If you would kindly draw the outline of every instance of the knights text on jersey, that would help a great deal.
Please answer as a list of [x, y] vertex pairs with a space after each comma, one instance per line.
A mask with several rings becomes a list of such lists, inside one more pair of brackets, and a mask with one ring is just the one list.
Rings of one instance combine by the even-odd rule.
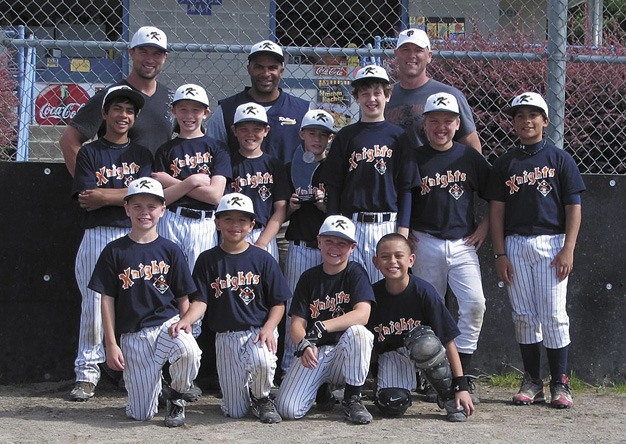
[[127, 235], [108, 244], [100, 255], [89, 285], [92, 290], [116, 299], [115, 310], [116, 332], [120, 334], [139, 331], [146, 327], [158, 326], [179, 313], [176, 299], [194, 293], [196, 288], [182, 252], [174, 243], [162, 237], [146, 244], [140, 244], [133, 241]]
[[[206, 174], [211, 177], [222, 176], [226, 178], [227, 182], [231, 180], [232, 170], [229, 153], [216, 141], [209, 136], [205, 135], [197, 138], [187, 139], [177, 137], [167, 142], [159, 148], [155, 156], [154, 171], [166, 172], [171, 176], [181, 181], [196, 173]], [[200, 201], [186, 195], [175, 202], [167, 204], [171, 207], [179, 206], [206, 211], [215, 210], [217, 206]]]
[[[127, 188], [130, 182], [140, 177], [150, 176], [152, 169], [152, 154], [144, 147], [131, 142], [124, 144], [113, 144], [102, 138], [82, 146], [77, 155], [75, 173], [72, 188], [72, 195], [75, 199], [80, 192], [97, 188], [114, 189]], [[92, 228], [98, 226], [130, 227], [130, 222], [122, 206], [105, 206], [98, 209], [86, 212], [84, 220], [84, 228]]]
[[403, 345], [403, 334], [417, 325], [429, 325], [444, 345], [459, 335], [460, 331], [450, 313], [432, 285], [416, 276], [409, 274], [410, 280], [406, 289], [399, 294], [393, 295], [386, 290], [384, 279], [373, 284], [373, 289], [376, 299], [376, 305], [373, 309], [368, 326], [375, 336], [375, 348], [377, 352], [382, 353], [399, 348]]
[[[342, 271], [334, 275], [329, 275], [324, 272], [323, 265], [316, 266], [303, 273], [296, 287], [289, 314], [299, 316], [307, 321], [307, 330], [317, 321], [322, 321], [338, 317], [352, 310], [355, 305], [360, 302], [366, 302], [375, 303], [374, 294], [366, 271], [361, 265], [355, 262], [348, 262], [347, 267]], [[328, 343], [336, 343], [344, 332], [336, 332], [329, 335]]]
[[279, 160], [265, 153], [256, 158], [247, 158], [236, 152], [232, 159], [232, 180], [231, 187], [232, 191], [246, 195], [252, 199], [256, 216], [256, 223], [265, 226], [273, 213], [273, 203], [281, 200], [288, 201], [290, 197], [289, 184], [285, 167]]
[[517, 234], [526, 236], [531, 235], [548, 235], [565, 233], [565, 205], [573, 203], [572, 196], [577, 196], [586, 189], [576, 163], [567, 152], [546, 141], [535, 154], [529, 154], [516, 147], [499, 157], [494, 163], [486, 195], [487, 199], [506, 203], [504, 227], [505, 235]]
[[427, 145], [414, 149], [412, 152], [421, 176], [421, 185], [412, 190], [412, 199], [410, 229], [425, 232], [441, 239], [461, 239], [471, 234], [476, 228], [474, 212], [474, 192], [483, 197], [487, 186], [491, 167], [484, 157], [472, 148], [455, 142], [451, 148], [445, 151], [438, 151]]
[[226, 253], [219, 245], [202, 253], [196, 262], [193, 273], [198, 290], [190, 299], [207, 302], [207, 308], [204, 321], [210, 329], [216, 332], [237, 331], [247, 330], [252, 327], [260, 327], [266, 322], [269, 311], [274, 306], [285, 303], [292, 296], [285, 279], [276, 260], [266, 251], [251, 245], [244, 252], [236, 254]]

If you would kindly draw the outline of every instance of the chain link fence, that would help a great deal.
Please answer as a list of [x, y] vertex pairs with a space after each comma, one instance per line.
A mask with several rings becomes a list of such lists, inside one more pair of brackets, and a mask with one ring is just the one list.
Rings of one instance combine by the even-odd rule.
[[[350, 96], [349, 83], [358, 65], [374, 62], [384, 65], [394, 77], [393, 50], [397, 33], [411, 26], [427, 30], [433, 43], [434, 57], [428, 71], [433, 78], [452, 84], [464, 92], [471, 104], [485, 155], [492, 160], [513, 144], [511, 125], [502, 110], [519, 91], [534, 90], [543, 93], [561, 113], [555, 113], [565, 149], [573, 154], [584, 174], [626, 174], [626, 98], [626, 3], [622, 0], [500, 0], [423, 0], [203, 0], [129, 0], [120, 2], [100, 0], [15, 0], [0, 2], [0, 159], [15, 161], [63, 161], [57, 141], [66, 124], [91, 95], [108, 84], [121, 80], [130, 69], [126, 47], [134, 30], [149, 23], [166, 31], [172, 51], [159, 79], [173, 88], [184, 83], [197, 83], [206, 87], [213, 108], [219, 100], [241, 90], [249, 81], [246, 70], [246, 60], [250, 45], [267, 37], [281, 44], [289, 55], [281, 86], [295, 95], [311, 100], [332, 112], [342, 126], [355, 120], [358, 108]], [[567, 49], [554, 66], [553, 37], [560, 34], [566, 39]], [[548, 26], [563, 22], [556, 34]]]

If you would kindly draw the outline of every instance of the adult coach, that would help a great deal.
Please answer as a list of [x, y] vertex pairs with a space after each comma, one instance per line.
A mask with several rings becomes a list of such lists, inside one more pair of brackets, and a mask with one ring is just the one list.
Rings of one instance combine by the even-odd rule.
[[[132, 62], [132, 71], [120, 84], [129, 86], [143, 94], [145, 104], [137, 118], [135, 125], [129, 132], [129, 137], [133, 142], [146, 147], [154, 154], [161, 145], [171, 138], [172, 130], [170, 103], [170, 90], [165, 86], [157, 81], [157, 76], [162, 70], [168, 54], [166, 34], [158, 28], [150, 26], [143, 26], [132, 37], [128, 52]], [[95, 94], [84, 107], [80, 109], [61, 135], [59, 143], [68, 170], [73, 177], [76, 164], [76, 155], [82, 144], [98, 135], [102, 136], [103, 124], [101, 109], [106, 89]]]
[[263, 151], [279, 159], [285, 164], [292, 161], [295, 150], [300, 144], [299, 134], [302, 118], [309, 108], [309, 102], [284, 92], [278, 85], [284, 72], [284, 55], [281, 47], [266, 39], [252, 46], [248, 59], [247, 71], [250, 77], [251, 86], [232, 96], [219, 101], [219, 105], [207, 123], [207, 134], [227, 145], [231, 155], [238, 151], [238, 143], [231, 130], [233, 123], [235, 111], [239, 105], [250, 102], [254, 102], [266, 108], [270, 130], [262, 145]]
[[432, 59], [432, 53], [430, 41], [425, 31], [418, 29], [408, 29], [399, 34], [394, 54], [396, 63], [399, 82], [394, 85], [391, 98], [385, 109], [385, 119], [402, 127], [416, 137], [418, 144], [422, 145], [427, 143], [423, 130], [423, 110], [427, 99], [430, 95], [442, 92], [454, 95], [459, 105], [461, 121], [460, 127], [455, 136], [455, 140], [472, 147], [482, 153], [481, 145], [469, 105], [463, 93], [454, 87], [435, 80], [429, 77], [426, 72], [426, 68]]

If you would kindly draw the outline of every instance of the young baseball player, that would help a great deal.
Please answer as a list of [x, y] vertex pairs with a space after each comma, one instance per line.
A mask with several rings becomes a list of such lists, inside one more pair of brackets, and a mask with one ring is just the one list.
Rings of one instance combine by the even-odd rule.
[[485, 310], [485, 298], [483, 292], [477, 252], [488, 234], [488, 216], [476, 224], [474, 194], [484, 197], [491, 167], [484, 157], [474, 149], [453, 140], [460, 123], [459, 107], [456, 98], [451, 94], [443, 92], [430, 95], [425, 102], [423, 128], [428, 143], [413, 150], [413, 155], [421, 176], [421, 186], [413, 188], [410, 224], [411, 231], [417, 242], [415, 248], [416, 259], [412, 272], [432, 285], [443, 300], [448, 284], [458, 303], [458, 326], [461, 334], [454, 339], [465, 373], [471, 368], [471, 358], [477, 347]]
[[[194, 292], [196, 288], [182, 252], [174, 243], [158, 235], [156, 226], [166, 210], [163, 189], [158, 181], [148, 177], [135, 180], [129, 184], [124, 207], [132, 225], [128, 235], [111, 242], [104, 249], [96, 265], [89, 287], [102, 295], [102, 315], [107, 363], [112, 370], [123, 371], [128, 398], [126, 413], [128, 417], [143, 421], [151, 419], [158, 412], [158, 398], [161, 391], [161, 369], [166, 362], [170, 362], [171, 388], [168, 394], [165, 425], [169, 427], [183, 426], [185, 419], [185, 402], [182, 394], [190, 389], [199, 369], [201, 352], [189, 328], [185, 330], [172, 328], [189, 306], [187, 295]], [[115, 335], [120, 335], [119, 345]]]
[[448, 420], [452, 422], [465, 422], [475, 409], [468, 391], [468, 379], [464, 377], [460, 359], [454, 340], [459, 334], [459, 330], [441, 298], [432, 285], [408, 272], [409, 268], [415, 265], [415, 256], [407, 239], [395, 232], [382, 237], [378, 244], [374, 262], [385, 278], [373, 285], [376, 303], [368, 326], [375, 335], [375, 349], [378, 354], [378, 367], [376, 403], [383, 414], [394, 416], [402, 415], [411, 404], [410, 392], [416, 388], [416, 369], [420, 369], [437, 393], [446, 411]]
[[585, 187], [576, 164], [570, 155], [543, 138], [543, 132], [549, 121], [547, 103], [538, 93], [526, 92], [514, 98], [508, 112], [512, 117], [513, 128], [519, 140], [518, 145], [497, 159], [494, 163], [486, 197], [490, 200], [490, 226], [498, 276], [506, 285], [512, 307], [516, 338], [520, 346], [525, 373], [520, 390], [513, 398], [514, 404], [523, 405], [544, 402], [543, 384], [540, 373], [540, 363], [542, 343], [546, 348], [551, 377], [550, 387], [552, 407], [569, 409], [573, 404], [568, 378], [569, 320], [566, 309], [567, 279], [573, 268], [573, 254], [581, 222], [581, 195]]
[[[346, 419], [357, 424], [368, 424], [373, 418], [361, 401], [361, 389], [368, 373], [373, 342], [373, 336], [366, 327], [374, 297], [367, 273], [360, 264], [348, 260], [356, 247], [356, 231], [354, 223], [344, 216], [334, 215], [326, 218], [319, 231], [318, 244], [324, 262], [304, 272], [297, 285], [289, 314], [292, 318], [290, 332], [293, 342], [297, 344], [296, 356], [282, 382], [276, 400], [277, 409], [284, 418], [297, 419], [305, 416], [314, 402], [319, 388], [324, 384], [345, 385], [344, 398], [342, 405]], [[330, 400], [334, 406], [331, 393], [327, 393], [325, 401]]]
[[150, 175], [152, 168], [152, 155], [147, 149], [130, 141], [128, 133], [144, 103], [144, 98], [140, 93], [127, 86], [122, 85], [109, 88], [103, 100], [102, 115], [107, 129], [103, 137], [85, 145], [78, 152], [71, 195], [78, 200], [80, 207], [86, 211], [83, 222], [85, 232], [77, 253], [75, 269], [77, 283], [82, 296], [80, 326], [77, 357], [75, 361], [76, 383], [69, 396], [72, 401], [86, 401], [92, 397], [100, 378], [99, 364], [105, 362], [102, 335], [101, 296], [87, 287], [99, 255], [108, 243], [127, 234], [130, 228], [130, 221], [123, 210], [124, 198], [128, 184], [134, 179]]
[[235, 113], [234, 122], [231, 128], [239, 145], [239, 151], [232, 156], [232, 191], [246, 195], [252, 199], [256, 216], [256, 225], [247, 239], [258, 248], [266, 249], [278, 262], [279, 258], [276, 236], [286, 217], [287, 204], [290, 196], [289, 185], [284, 165], [277, 159], [262, 151], [261, 146], [264, 138], [268, 133], [270, 129], [265, 108], [253, 102], [249, 102], [238, 106]]
[[[326, 111], [319, 109], [307, 111], [303, 118], [300, 133], [302, 144], [296, 149], [293, 159], [287, 166], [287, 174], [291, 178], [292, 192], [287, 211], [289, 222], [285, 235], [290, 244], [285, 264], [285, 274], [290, 290], [293, 292], [299, 279], [303, 272], [321, 263], [322, 259], [316, 237], [326, 216], [325, 187], [320, 178], [326, 155], [328, 145], [335, 133], [333, 117]], [[287, 334], [285, 341], [285, 348], [281, 364], [283, 375], [287, 372], [293, 356], [295, 345]], [[287, 315], [285, 331], [289, 332], [291, 318]], [[286, 308], [288, 313], [290, 306], [289, 301]]]
[[155, 172], [151, 175], [163, 185], [168, 206], [166, 213], [158, 227], [159, 234], [175, 242], [183, 251], [192, 271], [196, 260], [200, 253], [217, 245], [217, 238], [213, 214], [220, 199], [223, 195], [227, 181], [231, 178], [232, 170], [229, 153], [215, 141], [203, 132], [202, 124], [209, 114], [209, 102], [205, 89], [195, 84], [184, 84], [176, 90], [172, 104], [172, 112], [178, 125], [178, 135], [160, 147], [155, 156]]
[[[196, 263], [193, 273], [198, 289], [197, 300], [207, 304], [205, 323], [216, 335], [217, 372], [223, 395], [221, 406], [223, 414], [232, 418], [242, 418], [249, 410], [264, 423], [276, 423], [282, 420], [276, 411], [273, 400], [269, 396], [277, 364], [276, 356], [278, 335], [277, 326], [284, 315], [285, 303], [291, 295], [278, 264], [267, 251], [252, 247], [246, 239], [255, 226], [255, 215], [252, 200], [239, 192], [224, 195], [216, 211], [216, 225], [221, 234], [221, 244], [201, 254]], [[202, 306], [193, 301], [188, 312], [180, 322], [186, 328], [202, 316]]]
[[391, 90], [387, 73], [382, 67], [371, 65], [360, 69], [352, 83], [353, 89], [352, 93], [359, 106], [361, 115], [359, 122], [342, 128], [333, 139], [322, 179], [327, 186], [328, 202], [328, 214], [341, 214], [352, 219], [356, 223], [357, 243], [354, 259], [365, 267], [372, 283], [380, 280], [382, 276], [372, 263], [377, 240], [385, 234], [396, 231], [408, 237], [411, 200], [410, 189], [419, 184], [419, 173], [411, 169], [412, 163], [408, 161], [409, 148], [408, 139], [400, 127], [385, 121], [384, 116], [385, 105], [389, 101]]

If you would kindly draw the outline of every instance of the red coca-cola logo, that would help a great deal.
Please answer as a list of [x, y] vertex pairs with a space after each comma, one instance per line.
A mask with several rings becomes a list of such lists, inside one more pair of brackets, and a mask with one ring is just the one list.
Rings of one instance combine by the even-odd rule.
[[315, 65], [314, 70], [314, 75], [317, 77], [346, 77], [348, 74], [348, 66], [341, 66], [319, 65]]
[[79, 85], [75, 84], [50, 84], [41, 91], [35, 102], [36, 112], [35, 118], [37, 123], [41, 125], [67, 125], [77, 112], [81, 108], [86, 104], [90, 97], [86, 90]]

